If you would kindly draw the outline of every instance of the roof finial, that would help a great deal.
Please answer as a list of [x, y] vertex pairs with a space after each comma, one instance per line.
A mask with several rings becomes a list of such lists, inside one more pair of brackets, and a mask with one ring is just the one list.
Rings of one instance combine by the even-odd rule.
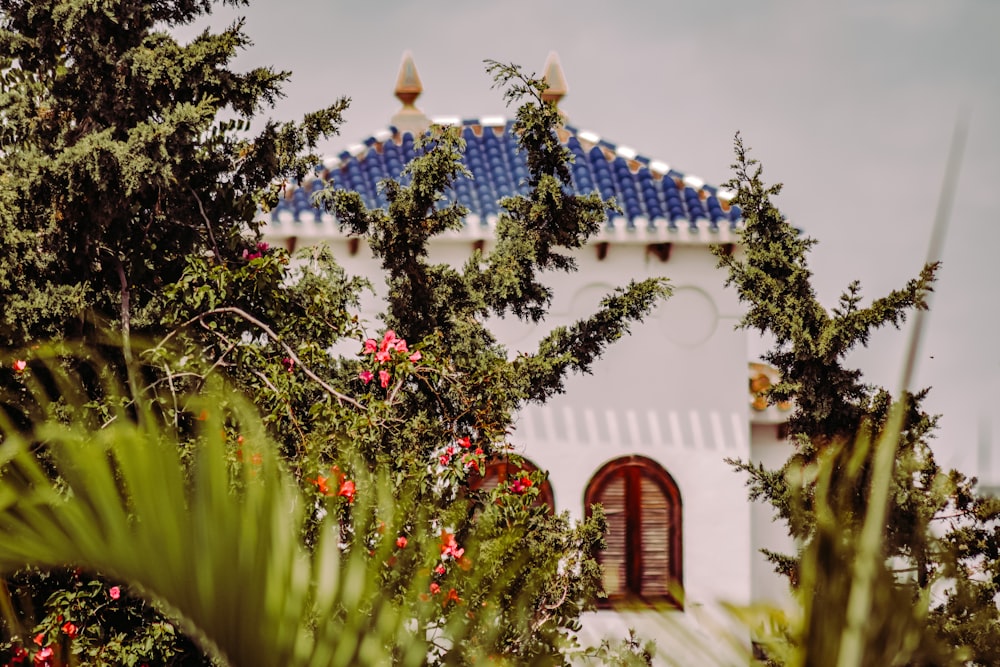
[[542, 93], [542, 97], [543, 101], [550, 101], [558, 105], [559, 101], [567, 94], [568, 88], [563, 71], [556, 51], [549, 52], [544, 68], [543, 80], [548, 84], [548, 88]]
[[403, 104], [403, 108], [392, 117], [391, 122], [402, 132], [408, 131], [415, 134], [424, 132], [430, 125], [430, 120], [413, 104], [423, 91], [422, 84], [411, 53], [406, 51], [403, 56], [395, 88], [395, 95]]

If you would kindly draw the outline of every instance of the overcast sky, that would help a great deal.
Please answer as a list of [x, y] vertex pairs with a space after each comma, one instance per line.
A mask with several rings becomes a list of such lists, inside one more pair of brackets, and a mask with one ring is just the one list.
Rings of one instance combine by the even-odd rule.
[[[284, 0], [216, 13], [210, 23], [220, 27], [242, 14], [255, 45], [236, 62], [241, 69], [264, 64], [294, 72], [285, 97], [272, 112], [273, 117], [292, 120], [345, 94], [354, 100], [341, 136], [327, 147], [335, 153], [385, 127], [400, 103], [391, 95], [403, 50], [411, 50], [426, 90], [416, 104], [429, 115], [473, 117], [508, 113], [482, 67], [484, 58], [511, 61], [540, 72], [549, 51], [558, 51], [570, 89], [561, 105], [573, 125], [717, 185], [730, 177], [733, 135], [738, 129], [764, 165], [766, 178], [786, 184], [778, 203], [795, 224], [820, 242], [810, 259], [820, 297], [830, 306], [851, 279], [861, 279], [867, 298], [877, 297], [915, 275], [923, 263], [953, 128], [961, 107], [972, 110], [967, 148], [917, 376], [917, 386], [933, 386], [927, 409], [944, 414], [937, 447], [941, 462], [974, 471], [980, 422], [992, 421], [1000, 447], [1000, 356], [1000, 261], [1000, 37], [1000, 3], [993, 0], [919, 0], [815, 2], [696, 2], [569, 0], [441, 0], [401, 1]], [[854, 359], [874, 382], [896, 387], [905, 335], [891, 330], [878, 335]], [[992, 476], [1000, 478], [1000, 459]]]

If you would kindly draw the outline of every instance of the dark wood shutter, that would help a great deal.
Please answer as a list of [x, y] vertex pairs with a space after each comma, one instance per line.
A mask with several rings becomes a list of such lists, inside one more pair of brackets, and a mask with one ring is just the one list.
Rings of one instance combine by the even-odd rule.
[[643, 471], [638, 480], [641, 499], [640, 522], [640, 551], [639, 568], [640, 592], [644, 595], [659, 596], [669, 594], [671, 546], [670, 541], [670, 511], [669, 500], [658, 484]]
[[680, 606], [671, 589], [682, 582], [681, 551], [681, 502], [676, 482], [654, 461], [640, 455], [617, 459], [606, 464], [594, 475], [584, 496], [588, 508], [594, 503], [602, 505], [607, 519], [606, 548], [595, 556], [601, 566], [604, 589], [610, 600], [636, 598], [648, 600], [664, 600]]
[[602, 579], [605, 592], [610, 596], [625, 595], [628, 590], [628, 523], [626, 494], [627, 486], [625, 475], [619, 474], [605, 484], [597, 500], [603, 506], [607, 521], [606, 548], [599, 553], [597, 559], [602, 569]]

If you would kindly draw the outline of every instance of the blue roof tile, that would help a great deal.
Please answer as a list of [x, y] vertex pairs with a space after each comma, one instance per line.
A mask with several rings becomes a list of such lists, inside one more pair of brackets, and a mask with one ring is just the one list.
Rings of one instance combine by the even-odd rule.
[[[719, 190], [643, 156], [567, 125], [559, 135], [575, 159], [570, 169], [575, 192], [582, 194], [598, 191], [603, 198], [614, 197], [622, 212], [610, 215], [609, 230], [623, 223], [624, 229], [656, 229], [658, 224], [674, 232], [685, 226], [693, 233], [705, 228], [717, 232], [722, 226], [734, 231], [741, 221], [739, 208], [728, 204]], [[333, 179], [334, 187], [358, 191], [367, 207], [385, 207], [387, 202], [378, 185], [381, 180], [391, 177], [399, 178], [404, 165], [415, 156], [414, 137], [390, 127], [327, 162], [328, 168], [317, 167], [318, 178], [296, 187], [287, 188], [285, 197], [264, 217], [274, 223], [321, 221], [321, 211], [312, 205], [312, 195], [322, 188], [325, 180]], [[477, 119], [462, 120], [462, 136], [466, 143], [465, 164], [473, 176], [457, 178], [448, 201], [460, 200], [470, 210], [470, 218], [486, 226], [488, 219], [499, 214], [498, 200], [506, 196], [527, 193], [527, 167], [523, 156], [519, 154], [511, 123], [484, 125]]]

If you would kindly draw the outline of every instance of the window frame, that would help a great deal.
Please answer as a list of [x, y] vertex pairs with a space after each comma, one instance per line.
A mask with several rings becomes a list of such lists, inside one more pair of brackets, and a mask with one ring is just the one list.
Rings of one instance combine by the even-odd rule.
[[[664, 603], [683, 609], [682, 601], [672, 594], [644, 594], [641, 589], [642, 575], [642, 553], [641, 494], [636, 492], [644, 476], [655, 484], [663, 493], [668, 504], [669, 520], [667, 539], [669, 547], [668, 585], [683, 586], [683, 551], [682, 502], [679, 489], [673, 477], [655, 460], [641, 455], [630, 455], [608, 461], [590, 478], [584, 494], [585, 514], [589, 519], [592, 515], [594, 505], [601, 504], [599, 498], [608, 484], [619, 476], [625, 476], [625, 518], [626, 522], [625, 555], [626, 580], [624, 593], [610, 594], [598, 600], [598, 607], [607, 608], [623, 603], [639, 603], [660, 606]], [[594, 554], [595, 559], [599, 556], [599, 551]]]

